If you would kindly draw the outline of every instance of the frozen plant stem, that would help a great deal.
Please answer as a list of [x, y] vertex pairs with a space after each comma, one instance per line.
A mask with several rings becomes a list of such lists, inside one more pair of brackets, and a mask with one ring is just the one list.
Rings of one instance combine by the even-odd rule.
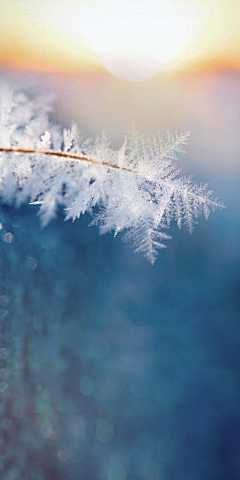
[[165, 232], [175, 220], [179, 228], [184, 224], [191, 234], [197, 219], [202, 213], [207, 220], [211, 210], [225, 207], [217, 198], [212, 198], [212, 192], [207, 190], [207, 185], [197, 185], [192, 183], [192, 177], [179, 177], [180, 171], [177, 167], [178, 156], [185, 153], [183, 147], [188, 144], [190, 132], [177, 134], [166, 131], [163, 135], [159, 133], [151, 139], [136, 130], [134, 124], [117, 152], [111, 148], [110, 138], [105, 131], [94, 140], [84, 138], [74, 122], [68, 130], [49, 122], [47, 114], [51, 109], [52, 97], [38, 96], [34, 99], [29, 99], [23, 91], [13, 91], [4, 83], [0, 88], [0, 197], [3, 202], [19, 206], [24, 202], [40, 205], [39, 213], [42, 226], [46, 226], [56, 215], [58, 206], [62, 205], [66, 215], [65, 219], [76, 219], [86, 212], [92, 214], [94, 207], [99, 206], [99, 212], [95, 215], [90, 225], [99, 225], [100, 235], [113, 230], [115, 235], [121, 231], [127, 230], [122, 240], [132, 242], [136, 252], [141, 253], [153, 264], [156, 259], [159, 249], [167, 247], [162, 241], [172, 239]]
[[41, 153], [41, 154], [54, 156], [66, 158], [67, 160], [76, 161], [84, 161], [101, 165], [113, 168], [124, 170], [135, 173], [139, 173], [137, 171], [108, 162], [102, 161], [102, 162], [94, 158], [92, 158], [87, 156], [74, 154], [51, 150], [45, 150], [29, 149], [9, 147], [0, 147], [0, 152], [10, 152], [30, 154], [34, 154]]

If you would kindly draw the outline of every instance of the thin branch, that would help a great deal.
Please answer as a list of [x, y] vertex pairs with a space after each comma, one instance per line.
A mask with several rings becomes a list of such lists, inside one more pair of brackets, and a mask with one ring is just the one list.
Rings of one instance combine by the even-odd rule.
[[6, 152], [10, 152], [30, 154], [40, 153], [41, 154], [54, 156], [63, 157], [72, 161], [84, 161], [97, 164], [106, 166], [112, 168], [123, 170], [135, 173], [139, 173], [138, 172], [129, 168], [125, 167], [121, 167], [115, 164], [109, 162], [97, 160], [97, 159], [83, 155], [73, 154], [60, 151], [48, 150], [29, 149], [10, 147], [0, 147], [0, 151]]

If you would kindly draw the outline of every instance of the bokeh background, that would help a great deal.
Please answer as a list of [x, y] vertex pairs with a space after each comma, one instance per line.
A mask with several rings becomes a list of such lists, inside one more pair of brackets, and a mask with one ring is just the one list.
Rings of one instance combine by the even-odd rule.
[[[0, 391], [0, 477], [4, 480], [106, 480], [238, 480], [240, 476], [239, 315], [240, 281], [239, 213], [240, 153], [240, 40], [239, 25], [240, 5], [238, 1], [188, 0], [172, 3], [172, 11], [185, 18], [188, 32], [195, 31], [191, 41], [182, 52], [175, 54], [150, 78], [132, 82], [116, 77], [105, 68], [90, 32], [113, 15], [123, 21], [139, 13], [162, 20], [166, 18], [164, 2], [136, 1], [45, 1], [2, 0], [0, 4], [0, 77], [35, 92], [56, 92], [55, 110], [51, 114], [52, 121], [67, 127], [75, 119], [84, 135], [94, 137], [104, 129], [111, 133], [113, 148], [119, 148], [131, 124], [150, 135], [164, 128], [179, 131], [192, 130], [186, 156], [180, 162], [183, 175], [193, 174], [197, 183], [208, 183], [228, 208], [215, 212], [207, 222], [201, 217], [192, 236], [173, 225], [169, 232], [173, 237], [152, 267], [117, 236], [99, 236], [96, 227], [89, 228], [90, 217], [86, 215], [73, 223], [65, 221], [60, 209], [57, 218], [43, 230], [36, 215], [38, 207], [26, 205], [17, 211], [12, 205], [1, 205], [0, 218]], [[160, 37], [159, 42], [167, 46], [166, 39]]]

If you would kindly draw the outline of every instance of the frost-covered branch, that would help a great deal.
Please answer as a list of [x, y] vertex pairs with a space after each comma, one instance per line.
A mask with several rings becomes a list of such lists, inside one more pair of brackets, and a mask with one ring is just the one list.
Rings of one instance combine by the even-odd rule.
[[0, 147], [0, 152], [10, 152], [28, 154], [35, 154], [40, 153], [46, 155], [56, 156], [65, 159], [73, 161], [84, 161], [101, 165], [106, 166], [111, 168], [115, 168], [128, 171], [135, 173], [139, 173], [135, 171], [135, 170], [118, 165], [109, 162], [101, 161], [97, 159], [89, 157], [89, 156], [73, 154], [60, 151], [48, 150], [26, 149], [22, 148], [6, 147]]
[[112, 230], [116, 233], [127, 230], [123, 240], [132, 240], [136, 251], [143, 253], [153, 265], [159, 249], [165, 247], [162, 241], [172, 238], [164, 232], [174, 219], [180, 229], [183, 223], [191, 233], [199, 215], [203, 214], [207, 219], [211, 210], [224, 207], [222, 203], [212, 197], [212, 192], [206, 192], [207, 185], [201, 186], [193, 185], [191, 178], [179, 177], [180, 171], [175, 165], [178, 159], [177, 155], [185, 153], [184, 146], [188, 143], [190, 132], [180, 134], [167, 132], [163, 135], [158, 134], [151, 139], [136, 130], [134, 124], [119, 151], [114, 151], [111, 147], [110, 138], [105, 131], [94, 140], [83, 138], [74, 122], [69, 129], [64, 129], [50, 122], [47, 115], [51, 108], [52, 98], [40, 96], [30, 100], [23, 91], [13, 91], [3, 83], [0, 89], [0, 196], [3, 202], [13, 203], [18, 207], [24, 202], [40, 205], [39, 215], [43, 226], [47, 225], [55, 216], [59, 205], [63, 206], [67, 219], [74, 220], [86, 212], [92, 213], [93, 207], [99, 206], [99, 213], [94, 216], [91, 225], [99, 225], [101, 234]]

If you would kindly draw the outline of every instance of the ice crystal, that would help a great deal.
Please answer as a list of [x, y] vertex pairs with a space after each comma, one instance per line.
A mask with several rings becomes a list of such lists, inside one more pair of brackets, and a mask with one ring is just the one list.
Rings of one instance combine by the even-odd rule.
[[207, 190], [207, 185], [199, 186], [192, 184], [192, 179], [180, 177], [180, 170], [176, 167], [177, 155], [185, 153], [184, 146], [188, 144], [190, 132], [177, 134], [166, 131], [165, 135], [158, 134], [151, 139], [132, 127], [119, 151], [114, 151], [111, 147], [110, 138], [105, 131], [94, 140], [83, 138], [74, 122], [69, 129], [62, 129], [49, 121], [48, 116], [53, 100], [51, 96], [37, 96], [31, 100], [23, 91], [13, 91], [5, 84], [1, 84], [0, 100], [0, 195], [3, 202], [15, 203], [18, 208], [23, 202], [40, 205], [39, 213], [42, 226], [46, 226], [56, 215], [58, 206], [62, 205], [67, 219], [74, 220], [86, 212], [92, 213], [95, 206], [99, 206], [99, 211], [94, 217], [90, 225], [99, 225], [101, 234], [114, 230], [115, 234], [127, 229], [123, 241], [132, 240], [136, 252], [142, 252], [153, 265], [159, 249], [166, 247], [163, 241], [172, 238], [165, 232], [174, 219], [180, 229], [183, 224], [191, 234], [198, 216], [202, 214], [208, 219], [210, 211], [225, 206], [212, 196], [212, 192]]

